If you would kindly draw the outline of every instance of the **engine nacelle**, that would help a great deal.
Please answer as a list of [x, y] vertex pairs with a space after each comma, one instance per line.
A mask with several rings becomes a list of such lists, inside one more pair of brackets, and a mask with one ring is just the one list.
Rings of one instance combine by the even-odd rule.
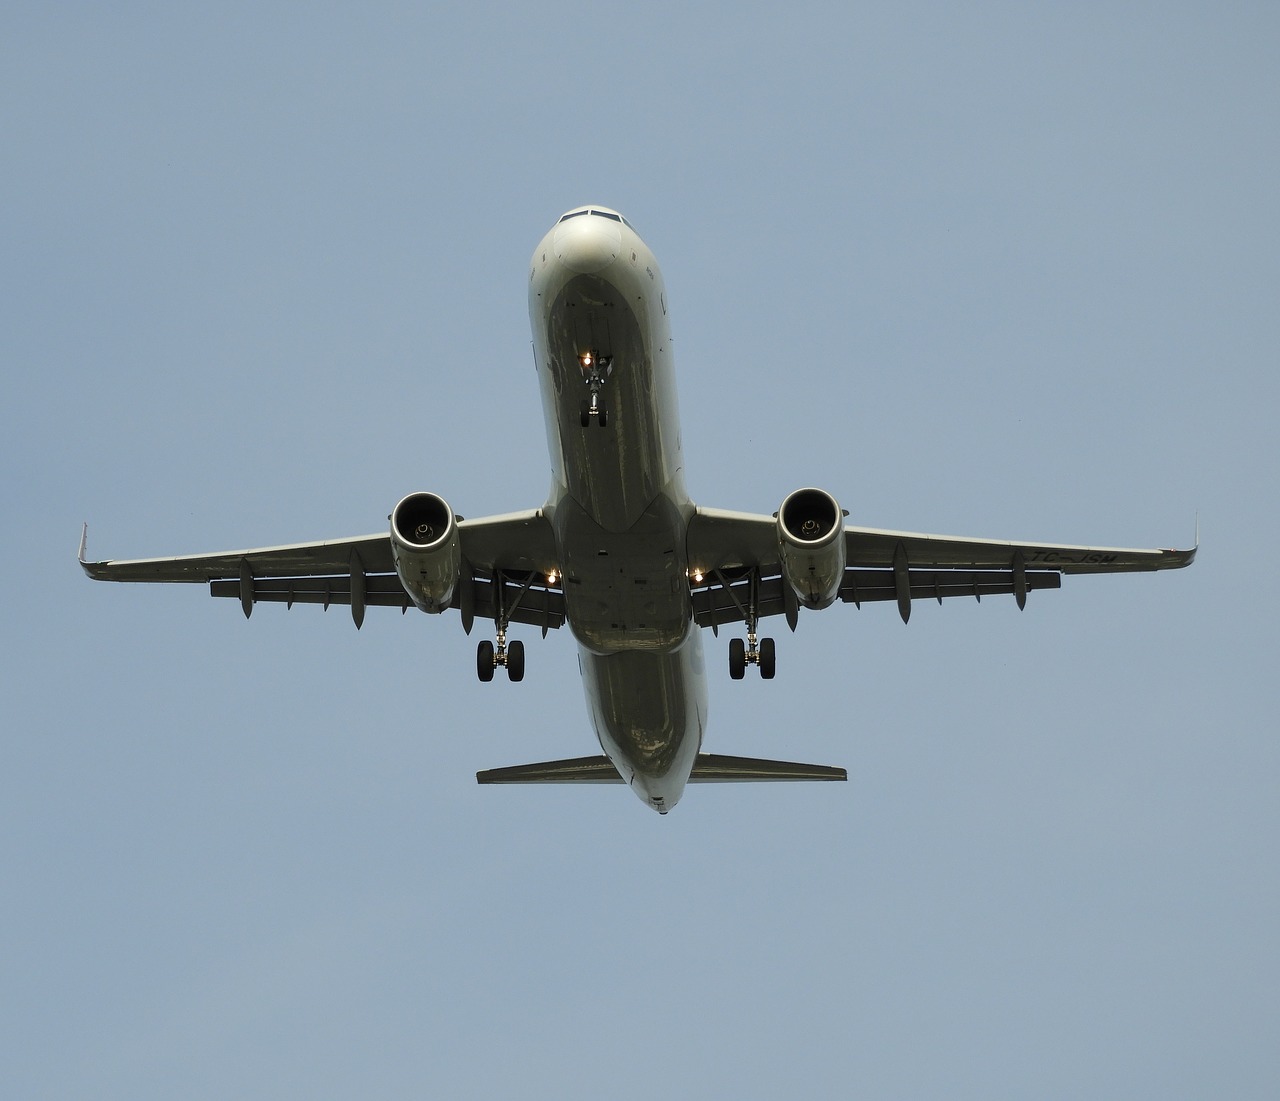
[[842, 581], [846, 562], [843, 512], [834, 497], [814, 487], [793, 491], [785, 498], [776, 516], [782, 571], [800, 604], [809, 609], [823, 609], [835, 601]]
[[461, 572], [461, 555], [459, 531], [453, 511], [444, 499], [432, 493], [420, 492], [405, 496], [395, 507], [390, 518], [390, 530], [393, 558], [399, 579], [417, 607], [425, 612], [438, 613], [451, 605]]

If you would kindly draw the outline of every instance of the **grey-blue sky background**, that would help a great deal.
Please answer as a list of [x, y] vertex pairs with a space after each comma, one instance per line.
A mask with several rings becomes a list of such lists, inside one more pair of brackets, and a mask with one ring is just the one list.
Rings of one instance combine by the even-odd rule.
[[[2, 594], [3, 762], [0, 772], [0, 1077], [10, 1098], [493, 1096], [1274, 1097], [1280, 1085], [1276, 548], [1280, 19], [1271, 5], [799, 5], [692, 10], [684, 6], [8, 5], [0, 38], [0, 409], [7, 581]], [[571, 638], [531, 632], [527, 682], [480, 686], [459, 623], [374, 609], [358, 634], [344, 609], [260, 607], [251, 621], [201, 588], [90, 585], [73, 562], [82, 518], [98, 557], [190, 552], [374, 532], [402, 493], [432, 488], [469, 517], [541, 504], [549, 477], [525, 311], [528, 255], [562, 210], [592, 200], [623, 209], [661, 260], [671, 301], [690, 489], [701, 504], [772, 512], [788, 490], [814, 482], [835, 492], [855, 523], [996, 537], [1186, 546], [1201, 515], [1201, 559], [1184, 574], [1068, 580], [1018, 613], [1011, 599], [920, 607], [904, 629], [891, 606], [833, 609], [779, 635], [779, 679], [730, 683], [715, 639], [708, 750], [846, 764], [848, 785], [696, 787], [663, 819], [619, 788], [478, 789], [475, 769], [592, 751]]]

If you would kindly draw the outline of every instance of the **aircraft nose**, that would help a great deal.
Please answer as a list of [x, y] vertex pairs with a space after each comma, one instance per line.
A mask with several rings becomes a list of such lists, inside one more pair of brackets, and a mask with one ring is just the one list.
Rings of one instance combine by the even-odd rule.
[[621, 233], [618, 224], [609, 219], [591, 215], [570, 218], [558, 226], [554, 240], [554, 248], [557, 259], [571, 270], [579, 274], [595, 274], [607, 267], [617, 258], [621, 249]]

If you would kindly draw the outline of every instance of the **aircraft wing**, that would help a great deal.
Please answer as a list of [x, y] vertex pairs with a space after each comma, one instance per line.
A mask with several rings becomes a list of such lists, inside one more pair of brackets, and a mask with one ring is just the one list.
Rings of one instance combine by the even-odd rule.
[[[913, 599], [942, 599], [957, 596], [1015, 595], [1021, 608], [1029, 590], [1060, 587], [1062, 574], [1150, 571], [1185, 567], [1193, 561], [1197, 550], [1139, 549], [992, 540], [880, 529], [845, 527], [846, 566], [839, 599], [860, 606], [863, 601], [895, 600], [905, 622]], [[690, 523], [688, 542], [689, 566], [697, 571], [693, 587], [695, 618], [701, 627], [743, 621], [752, 584], [756, 585], [757, 615], [785, 614], [794, 630], [797, 610], [795, 598], [782, 576], [776, 519], [770, 516], [699, 508]]]
[[[357, 627], [362, 624], [366, 605], [407, 609], [413, 604], [395, 570], [390, 537], [386, 532], [340, 539], [162, 558], [90, 561], [86, 559], [87, 525], [80, 546], [79, 562], [90, 579], [126, 582], [209, 583], [211, 595], [239, 598], [247, 617], [256, 602], [310, 603], [350, 605]], [[457, 522], [464, 566], [453, 605], [461, 610], [467, 631], [474, 617], [492, 618], [499, 583], [512, 621], [530, 623], [547, 630], [564, 624], [564, 602], [559, 588], [547, 580], [558, 568], [553, 533], [540, 509]]]

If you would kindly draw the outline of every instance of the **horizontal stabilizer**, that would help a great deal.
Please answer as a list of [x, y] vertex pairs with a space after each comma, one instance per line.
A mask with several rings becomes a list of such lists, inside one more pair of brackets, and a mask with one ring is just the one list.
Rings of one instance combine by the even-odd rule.
[[[689, 781], [693, 783], [769, 781], [847, 780], [847, 771], [840, 767], [776, 761], [715, 754], [700, 754], [695, 763]], [[486, 770], [477, 773], [477, 782], [481, 784], [525, 783], [622, 783], [622, 778], [608, 757], [600, 756], [551, 761]]]
[[696, 783], [770, 781], [847, 781], [847, 771], [842, 767], [778, 761], [714, 754], [699, 754], [689, 780]]
[[525, 783], [623, 783], [622, 779], [611, 761], [603, 755], [535, 763], [485, 770], [476, 773], [477, 783], [484, 784]]

